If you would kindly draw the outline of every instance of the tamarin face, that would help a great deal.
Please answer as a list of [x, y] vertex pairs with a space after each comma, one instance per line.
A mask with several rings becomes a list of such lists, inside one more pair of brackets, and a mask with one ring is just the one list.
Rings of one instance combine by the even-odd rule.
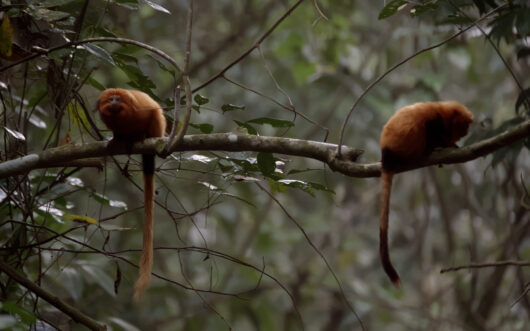
[[100, 112], [104, 116], [114, 116], [127, 109], [130, 108], [130, 99], [129, 101], [125, 92], [114, 89], [108, 89], [101, 94], [98, 100], [98, 108]]
[[456, 108], [451, 118], [451, 122], [450, 126], [451, 130], [451, 142], [454, 143], [467, 134], [469, 126], [473, 122], [473, 117], [467, 108], [463, 107], [461, 108]]
[[106, 108], [109, 112], [114, 113], [118, 113], [123, 109], [122, 105], [122, 101], [120, 96], [118, 95], [110, 95], [106, 101], [107, 103], [106, 107], [103, 108]]

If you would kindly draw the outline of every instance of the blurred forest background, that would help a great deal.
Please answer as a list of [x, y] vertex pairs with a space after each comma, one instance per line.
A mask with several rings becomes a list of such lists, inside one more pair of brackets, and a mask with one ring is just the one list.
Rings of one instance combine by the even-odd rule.
[[[107, 157], [102, 169], [97, 162], [42, 169], [0, 179], [0, 330], [79, 330], [90, 324], [73, 320], [74, 316], [85, 315], [116, 330], [528, 330], [530, 315], [530, 199], [528, 193], [530, 161], [528, 136], [485, 157], [459, 164], [418, 169], [396, 176], [391, 205], [390, 246], [394, 263], [402, 278], [402, 290], [394, 289], [379, 264], [378, 226], [380, 183], [379, 178], [352, 178], [332, 171], [321, 162], [305, 158], [257, 152], [184, 152], [157, 159], [154, 273], [152, 284], [139, 303], [131, 301], [141, 243], [143, 187], [138, 155]], [[475, 0], [385, 1], [295, 0], [194, 1], [189, 70], [194, 109], [187, 135], [226, 132], [298, 138], [337, 144], [345, 123], [344, 144], [365, 151], [358, 162], [368, 163], [380, 161], [379, 136], [383, 124], [400, 107], [420, 101], [459, 100], [473, 112], [476, 120], [462, 144], [467, 146], [529, 120], [530, 104], [523, 91], [530, 87], [530, 5], [528, 1]], [[132, 39], [163, 51], [184, 69], [189, 0], [69, 0], [17, 1], [2, 0], [0, 38], [1, 162], [66, 144], [105, 140], [112, 136], [93, 110], [100, 91], [107, 87], [136, 88], [151, 94], [166, 110], [166, 117], [172, 122], [175, 87], [180, 73], [160, 56], [134, 45], [117, 42], [89, 42], [62, 48], [65, 43], [99, 37]], [[5, 273], [9, 267], [76, 310], [70, 314], [49, 303]], [[440, 44], [413, 57], [390, 72], [391, 67], [419, 51]], [[367, 87], [383, 74], [387, 74], [360, 99]], [[466, 266], [461, 270], [439, 273], [452, 266]], [[233, 63], [223, 75], [203, 85]], [[355, 102], [359, 101], [347, 123], [346, 119]]]

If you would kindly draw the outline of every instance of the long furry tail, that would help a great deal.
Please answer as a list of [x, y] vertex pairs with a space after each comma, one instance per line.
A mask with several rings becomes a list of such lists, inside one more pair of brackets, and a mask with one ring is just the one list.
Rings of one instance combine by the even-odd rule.
[[154, 155], [143, 155], [144, 188], [144, 213], [143, 236], [143, 245], [139, 268], [139, 276], [134, 286], [134, 300], [138, 301], [143, 293], [148, 287], [150, 283], [153, 261], [153, 233], [154, 221], [153, 217], [154, 203]]
[[389, 210], [392, 182], [394, 174], [390, 172], [382, 171], [381, 177], [382, 179], [381, 207], [380, 226], [380, 257], [383, 268], [393, 284], [396, 288], [400, 288], [400, 278], [397, 272], [393, 266], [390, 259], [388, 245]]

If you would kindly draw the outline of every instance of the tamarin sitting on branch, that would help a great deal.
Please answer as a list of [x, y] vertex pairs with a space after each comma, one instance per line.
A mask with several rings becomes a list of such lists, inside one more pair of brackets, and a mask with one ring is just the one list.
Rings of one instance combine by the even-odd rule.
[[[105, 125], [113, 132], [113, 140], [124, 142], [133, 142], [152, 137], [163, 137], [166, 127], [166, 120], [159, 104], [146, 94], [140, 91], [114, 88], [103, 91], [97, 100], [97, 108]], [[144, 210], [143, 245], [139, 268], [139, 276], [134, 287], [134, 297], [137, 301], [150, 284], [153, 259], [153, 236], [154, 180], [155, 155], [142, 155], [142, 160], [144, 183]]]
[[390, 197], [393, 175], [405, 164], [412, 164], [428, 156], [435, 148], [456, 147], [455, 143], [462, 137], [466, 135], [470, 124], [473, 120], [473, 115], [466, 107], [455, 101], [446, 101], [442, 102], [428, 102], [418, 103], [401, 108], [390, 118], [383, 128], [380, 140], [382, 159], [382, 167], [381, 171], [382, 185], [380, 224], [380, 257], [383, 268], [394, 285], [399, 288], [400, 284], [400, 277], [390, 261], [388, 243], [388, 225]]

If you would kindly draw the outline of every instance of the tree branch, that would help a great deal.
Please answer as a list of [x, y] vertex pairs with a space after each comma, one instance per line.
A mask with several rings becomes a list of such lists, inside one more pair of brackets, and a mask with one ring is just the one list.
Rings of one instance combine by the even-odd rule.
[[[267, 152], [311, 158], [324, 162], [333, 170], [351, 177], [376, 177], [380, 175], [380, 162], [368, 163], [356, 163], [357, 158], [362, 154], [361, 150], [342, 145], [342, 157], [338, 157], [336, 144], [289, 138], [248, 135], [241, 135], [233, 133], [210, 134], [188, 135], [184, 137], [183, 142], [169, 152], [196, 151], [246, 151]], [[73, 144], [49, 149], [0, 163], [0, 179], [10, 176], [24, 173], [33, 169], [50, 167], [57, 164], [79, 159], [124, 154], [146, 154], [161, 153], [165, 146], [167, 138], [150, 138], [132, 145], [122, 144], [113, 144], [112, 148], [107, 147], [108, 142], [104, 141], [81, 144]], [[481, 157], [507, 146], [517, 141], [530, 136], [530, 119], [508, 130], [492, 137], [462, 148], [449, 148], [434, 152], [427, 158], [417, 163], [404, 166], [399, 171], [411, 170], [431, 165], [461, 163]]]
[[440, 271], [440, 273], [444, 273], [453, 271], [457, 271], [463, 269], [474, 269], [490, 267], [498, 267], [513, 266], [526, 267], [530, 266], [530, 262], [528, 261], [513, 261], [509, 260], [507, 261], [499, 261], [487, 263], [473, 263], [466, 265], [458, 266], [454, 267], [444, 268]]
[[[191, 86], [189, 75], [191, 55], [191, 48], [193, 12], [193, 0], [188, 0], [188, 9], [186, 31], [186, 47], [184, 68], [182, 80], [184, 87], [186, 99], [186, 111], [180, 130], [177, 134], [178, 126], [178, 112], [180, 108], [180, 97], [175, 99], [175, 109], [174, 124], [170, 138], [162, 154], [164, 156], [168, 155], [171, 150], [176, 146], [181, 143], [182, 140], [187, 131], [193, 108], [192, 109], [193, 104]], [[175, 95], [180, 95], [179, 90], [176, 90]], [[178, 85], [176, 89], [179, 89]]]
[[98, 37], [94, 38], [87, 38], [87, 39], [69, 42], [61, 45], [44, 50], [41, 52], [33, 54], [13, 63], [4, 66], [0, 68], [0, 73], [10, 68], [29, 61], [39, 57], [61, 49], [73, 47], [84, 44], [88, 43], [103, 42], [113, 42], [134, 45], [138, 47], [143, 48], [151, 52], [156, 54], [167, 61], [172, 64], [172, 66], [180, 72], [182, 71], [174, 59], [162, 51], [156, 48], [146, 44], [134, 40], [122, 38], [104, 37]]
[[86, 315], [74, 307], [68, 304], [59, 298], [53, 295], [28, 279], [19, 274], [19, 273], [4, 262], [0, 260], [0, 269], [4, 272], [11, 278], [52, 305], [70, 317], [77, 322], [82, 324], [92, 330], [106, 330], [106, 326]]

